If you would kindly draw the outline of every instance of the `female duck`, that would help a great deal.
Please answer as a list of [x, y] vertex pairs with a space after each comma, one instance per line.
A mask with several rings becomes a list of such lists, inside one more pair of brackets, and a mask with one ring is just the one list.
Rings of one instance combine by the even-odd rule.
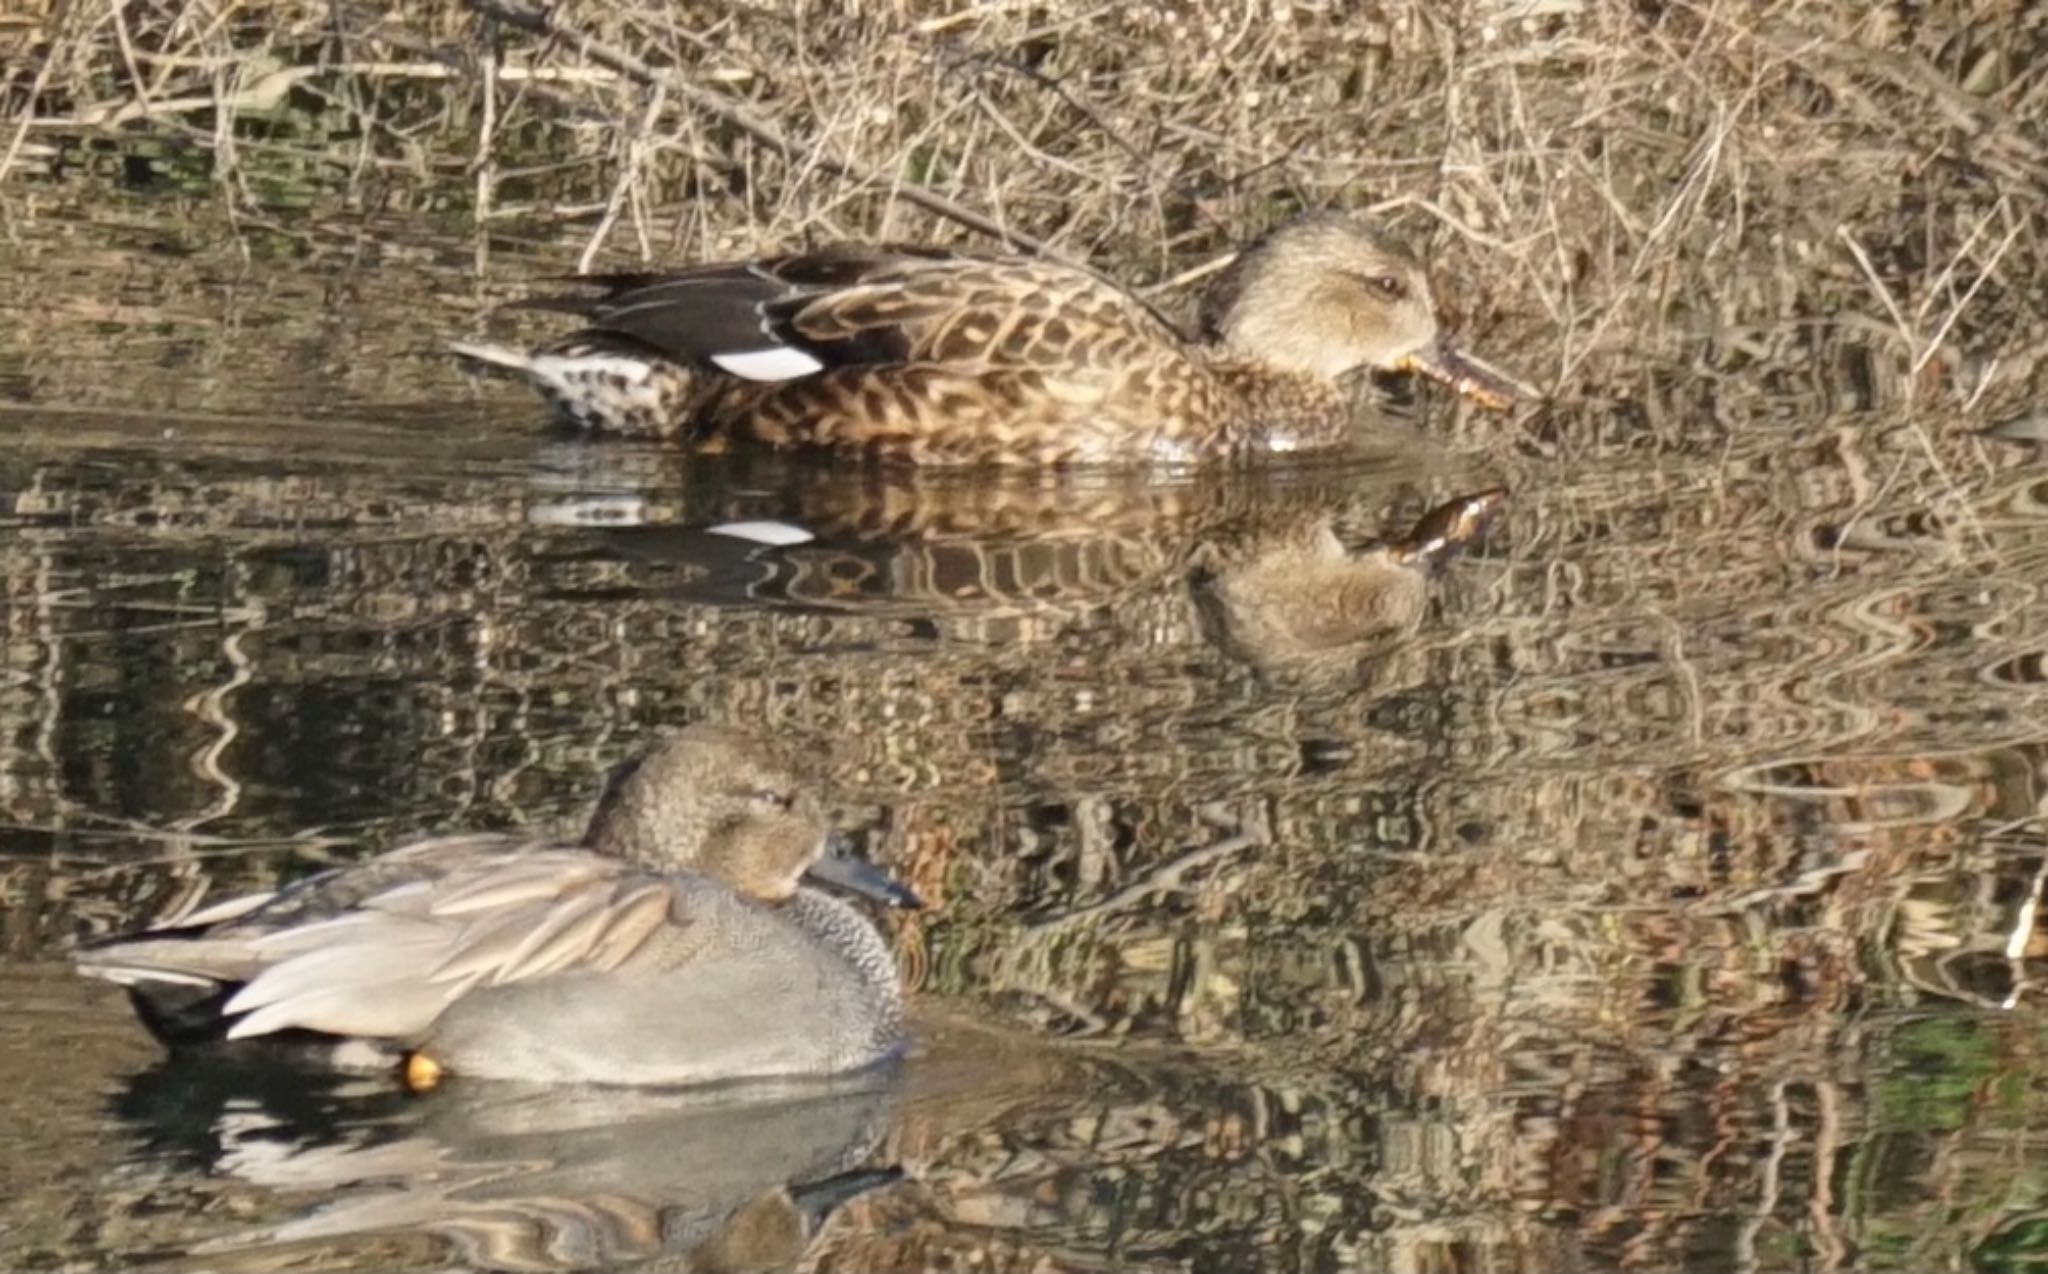
[[331, 1038], [337, 1065], [404, 1061], [409, 1082], [430, 1087], [444, 1072], [533, 1081], [681, 1084], [748, 1078], [828, 1075], [860, 1068], [892, 1054], [903, 1042], [895, 964], [879, 933], [852, 907], [800, 882], [808, 874], [905, 906], [916, 898], [857, 861], [825, 855], [828, 837], [785, 758], [749, 736], [700, 725], [665, 739], [611, 785], [580, 847], [487, 834], [432, 838], [270, 893], [234, 899], [152, 931], [81, 952], [80, 971], [127, 986], [143, 1020], [168, 1043], [289, 1034]]
[[896, 246], [842, 245], [778, 259], [700, 265], [672, 275], [592, 276], [599, 295], [536, 302], [584, 318], [585, 329], [528, 353], [458, 342], [463, 357], [525, 376], [569, 418], [596, 431], [679, 439], [713, 451], [740, 439], [776, 448], [828, 448], [920, 464], [1187, 462], [1337, 446], [1352, 417], [1345, 377], [1364, 369], [1422, 372], [1489, 406], [1504, 407], [1513, 395], [1508, 383], [1461, 357], [1440, 331], [1426, 275], [1411, 255], [1373, 230], [1341, 216], [1315, 216], [1284, 227], [1243, 252], [1207, 291], [1192, 341], [1134, 296], [1071, 267], [1030, 259]]

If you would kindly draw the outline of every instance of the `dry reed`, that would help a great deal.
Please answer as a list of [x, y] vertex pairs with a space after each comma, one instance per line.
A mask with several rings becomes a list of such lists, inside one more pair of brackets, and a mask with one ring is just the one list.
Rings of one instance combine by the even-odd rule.
[[314, 203], [469, 216], [480, 266], [494, 241], [539, 236], [581, 263], [708, 256], [850, 235], [992, 239], [1081, 261], [1106, 261], [1169, 298], [1199, 282], [1243, 236], [1300, 207], [1371, 207], [1431, 244], [1448, 300], [1474, 328], [1473, 344], [1507, 351], [1561, 401], [1619, 413], [1670, 442], [1698, 422], [1646, 418], [1686, 370], [1768, 383], [1817, 364], [1875, 401], [1995, 412], [2040, 387], [2048, 324], [2030, 280], [2042, 275], [2048, 163], [2040, 20], [2010, 0], [1962, 0], [1908, 7], [1789, 0], [1637, 4], [1608, 0], [1467, 0], [1463, 3], [941, 4], [654, 4], [639, 0], [367, 6], [158, 2], [37, 8], [0, 27], [0, 182], [156, 141], [197, 157], [219, 198], [253, 216], [282, 184]]

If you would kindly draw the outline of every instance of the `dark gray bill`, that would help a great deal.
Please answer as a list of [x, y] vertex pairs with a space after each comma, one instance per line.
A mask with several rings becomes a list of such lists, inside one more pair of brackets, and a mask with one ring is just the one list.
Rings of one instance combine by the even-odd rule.
[[895, 907], [906, 909], [922, 909], [924, 904], [917, 894], [878, 868], [847, 853], [843, 840], [834, 834], [825, 853], [805, 872], [810, 879]]
[[1432, 347], [1406, 357], [1397, 365], [1397, 369], [1417, 373], [1448, 385], [1461, 395], [1493, 410], [1507, 410], [1519, 395], [1517, 387], [1505, 378], [1480, 365], [1458, 351], [1447, 338], [1439, 337]]
[[900, 1166], [892, 1165], [885, 1168], [848, 1171], [814, 1182], [789, 1186], [791, 1201], [809, 1217], [814, 1228], [839, 1206], [860, 1195], [903, 1179], [904, 1173]]
[[1406, 538], [1395, 545], [1397, 559], [1430, 567], [1439, 566], [1476, 541], [1498, 514], [1508, 494], [1505, 488], [1491, 488], [1457, 497], [1425, 514]]

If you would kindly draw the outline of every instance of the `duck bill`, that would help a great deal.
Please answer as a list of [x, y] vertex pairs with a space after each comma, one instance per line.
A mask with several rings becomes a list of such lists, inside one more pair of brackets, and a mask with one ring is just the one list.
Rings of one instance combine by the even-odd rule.
[[1439, 567], [1478, 540], [1498, 515], [1508, 494], [1505, 488], [1491, 488], [1454, 498], [1424, 515], [1397, 549], [1395, 556], [1400, 561], [1426, 568]]
[[1425, 376], [1449, 386], [1456, 392], [1491, 410], [1507, 410], [1518, 397], [1517, 387], [1505, 378], [1458, 351], [1447, 338], [1439, 337], [1430, 347], [1404, 357], [1395, 364], [1395, 369]]
[[843, 838], [833, 835], [825, 852], [805, 873], [809, 879], [897, 908], [915, 910], [924, 908], [923, 900], [914, 892], [878, 868], [849, 854]]
[[810, 1219], [813, 1230], [840, 1206], [863, 1194], [901, 1181], [905, 1174], [900, 1166], [892, 1165], [885, 1168], [849, 1171], [801, 1185], [792, 1184], [788, 1189], [791, 1202]]

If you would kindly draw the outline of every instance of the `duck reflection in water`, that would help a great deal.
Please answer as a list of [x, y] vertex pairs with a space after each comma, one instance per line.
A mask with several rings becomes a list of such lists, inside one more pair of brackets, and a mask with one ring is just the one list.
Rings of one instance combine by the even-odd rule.
[[1417, 631], [1428, 608], [1430, 577], [1459, 552], [1473, 544], [1497, 516], [1507, 493], [1496, 488], [1457, 497], [1427, 512], [1407, 534], [1359, 552], [1345, 546], [1327, 521], [1243, 555], [1206, 562], [1197, 569], [1193, 592], [1207, 627], [1219, 644], [1264, 669], [1322, 676], [1348, 669], [1396, 645]]
[[905, 1044], [900, 993], [892, 952], [866, 916], [805, 880], [833, 882], [895, 905], [917, 905], [916, 897], [869, 866], [828, 850], [828, 833], [789, 753], [736, 731], [700, 725], [666, 738], [612, 782], [580, 846], [491, 834], [432, 838], [273, 892], [232, 899], [133, 937], [94, 945], [77, 955], [80, 971], [126, 986], [144, 1022], [173, 1046], [279, 1039], [346, 1068], [402, 1066], [414, 1087], [431, 1087], [444, 1074], [544, 1082], [665, 1085], [842, 1075], [887, 1061]]
[[312, 1193], [321, 1202], [287, 1219], [208, 1239], [193, 1248], [179, 1266], [225, 1271], [320, 1268], [454, 1268], [531, 1272], [651, 1268], [709, 1272], [782, 1270], [797, 1264], [839, 1204], [900, 1179], [900, 1170], [867, 1166], [891, 1122], [895, 1076], [879, 1072], [796, 1089], [786, 1083], [666, 1090], [505, 1083], [449, 1085], [421, 1100], [386, 1084], [278, 1063], [276, 1055], [237, 1050], [205, 1057], [179, 1053], [133, 1079], [116, 1104], [123, 1121], [160, 1153], [202, 1166], [210, 1176], [286, 1198]]
[[[1434, 576], [1497, 522], [1508, 493], [1498, 486], [1457, 495], [1433, 507], [1404, 533], [1375, 541], [1355, 528], [1359, 518], [1398, 498], [1387, 475], [1341, 467], [1149, 482], [1069, 476], [968, 482], [941, 475], [843, 475], [796, 469], [746, 469], [726, 486], [756, 493], [743, 500], [709, 500], [688, 519], [717, 523], [715, 535], [677, 525], [622, 528], [605, 533], [611, 548], [654, 586], [696, 603], [779, 606], [895, 619], [932, 627], [947, 639], [983, 645], [1044, 640], [1154, 591], [1185, 591], [1196, 631], [1225, 652], [1268, 673], [1302, 673], [1331, 681], [1390, 651], [1419, 628], [1428, 611]], [[1156, 630], [1156, 610], [1141, 621]]]

